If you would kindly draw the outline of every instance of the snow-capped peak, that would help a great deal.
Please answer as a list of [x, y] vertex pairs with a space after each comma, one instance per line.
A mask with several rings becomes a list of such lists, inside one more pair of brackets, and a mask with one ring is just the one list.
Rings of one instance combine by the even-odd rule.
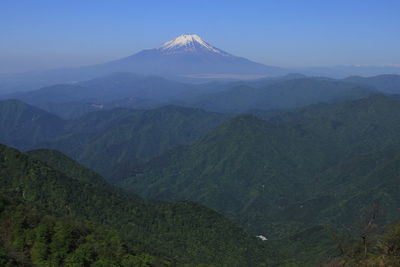
[[199, 50], [200, 49], [215, 53], [224, 53], [224, 52], [214, 47], [203, 40], [202, 38], [195, 34], [183, 34], [172, 40], [165, 42], [160, 48], [160, 50], [167, 52], [171, 52], [179, 50], [182, 50], [188, 52], [194, 52]]

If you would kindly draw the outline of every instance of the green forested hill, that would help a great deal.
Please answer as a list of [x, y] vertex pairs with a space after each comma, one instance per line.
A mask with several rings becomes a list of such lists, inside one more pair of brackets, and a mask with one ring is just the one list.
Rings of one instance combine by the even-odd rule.
[[116, 179], [132, 172], [138, 163], [172, 148], [195, 140], [231, 117], [230, 115], [208, 112], [199, 109], [187, 108], [175, 106], [167, 106], [152, 110], [143, 110], [117, 109], [94, 112], [74, 120], [63, 120], [46, 112], [16, 100], [0, 101], [0, 142], [23, 150], [45, 148], [56, 149], [81, 162], [110, 179]]
[[397, 165], [400, 126], [400, 101], [395, 98], [377, 95], [366, 99], [341, 103], [316, 105], [278, 116], [266, 121], [250, 115], [242, 115], [219, 127], [194, 144], [177, 149], [151, 161], [138, 170], [135, 176], [125, 179], [120, 185], [147, 197], [174, 200], [190, 199], [214, 208], [239, 222], [249, 230], [272, 237], [288, 236], [307, 226], [315, 224], [327, 224], [338, 228], [355, 223], [373, 205], [379, 205], [386, 215], [379, 217], [385, 224], [400, 218], [397, 208], [400, 200], [397, 191], [399, 174]]
[[102, 111], [89, 114], [79, 119], [71, 121], [67, 124], [66, 134], [48, 142], [37, 145], [37, 147], [44, 147], [58, 150], [63, 152], [110, 179], [114, 180], [125, 175], [140, 162], [182, 144], [185, 144], [198, 138], [228, 119], [230, 116], [217, 113], [208, 112], [198, 109], [185, 108], [176, 106], [166, 106], [155, 110], [137, 111], [125, 109], [116, 109], [109, 111]]
[[99, 186], [106, 187], [110, 187], [109, 183], [106, 182], [104, 178], [95, 172], [81, 165], [77, 162], [58, 151], [54, 150], [42, 149], [37, 150], [32, 150], [25, 153], [31, 158], [39, 160], [57, 170], [68, 176], [69, 178]]
[[[13, 208], [12, 202], [2, 201], [2, 218], [6, 220], [15, 216], [20, 217], [26, 205], [40, 210], [39, 214], [29, 214], [26, 218], [31, 224], [23, 226], [15, 225], [15, 235], [7, 236], [7, 242], [12, 242], [12, 247], [2, 248], [1, 260], [15, 261], [19, 260], [15, 253], [9, 252], [9, 249], [25, 254], [20, 260], [55, 260], [65, 261], [76, 254], [74, 249], [68, 254], [63, 247], [50, 248], [54, 245], [52, 240], [41, 238], [52, 238], [52, 232], [56, 235], [70, 235], [51, 227], [65, 227], [66, 222], [62, 217], [72, 218], [76, 223], [69, 225], [72, 231], [83, 229], [91, 234], [82, 233], [72, 237], [81, 239], [83, 248], [78, 251], [76, 257], [85, 257], [89, 261], [93, 261], [114, 258], [113, 254], [130, 255], [130, 249], [136, 248], [134, 255], [145, 253], [180, 264], [214, 264], [218, 266], [268, 266], [277, 264], [279, 255], [272, 247], [245, 232], [214, 211], [190, 202], [158, 204], [143, 201], [113, 188], [86, 182], [91, 180], [86, 178], [73, 178], [69, 176], [80, 172], [69, 172], [65, 174], [41, 161], [2, 145], [0, 145], [0, 192], [5, 198], [20, 199], [22, 203], [18, 209]], [[114, 246], [112, 242], [119, 242], [119, 238], [128, 245], [120, 244], [126, 251], [107, 252], [109, 247]], [[93, 256], [93, 238], [99, 238], [102, 247]], [[110, 236], [116, 236], [108, 240], [108, 230], [99, 236], [98, 223], [110, 230]], [[90, 224], [81, 226], [78, 221], [85, 223], [86, 219], [94, 224], [93, 228]], [[18, 242], [24, 247], [14, 246], [14, 239], [24, 239]]]
[[37, 143], [50, 139], [63, 133], [64, 121], [56, 116], [35, 107], [26, 104], [18, 100], [8, 100], [0, 102], [0, 143], [7, 143], [8, 145], [22, 149], [26, 149]]

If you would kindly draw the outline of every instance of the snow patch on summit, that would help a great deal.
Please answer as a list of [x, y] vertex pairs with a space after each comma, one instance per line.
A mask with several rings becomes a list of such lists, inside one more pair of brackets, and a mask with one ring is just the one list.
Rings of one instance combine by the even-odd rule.
[[228, 54], [219, 49], [211, 45], [206, 42], [199, 36], [195, 34], [183, 34], [172, 40], [166, 42], [159, 48], [161, 51], [168, 52], [180, 51], [191, 52], [196, 52], [200, 50], [205, 50], [209, 52], [216, 53], [224, 55]]

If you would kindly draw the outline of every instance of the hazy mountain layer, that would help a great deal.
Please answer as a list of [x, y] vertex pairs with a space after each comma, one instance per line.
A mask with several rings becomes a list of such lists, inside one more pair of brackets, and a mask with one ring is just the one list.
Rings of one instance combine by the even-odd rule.
[[392, 74], [393, 75], [385, 74], [387, 75], [382, 75], [370, 77], [366, 77], [354, 76], [344, 79], [344, 81], [348, 82], [352, 82], [358, 84], [368, 86], [372, 88], [376, 88], [379, 91], [383, 93], [392, 94], [400, 94], [400, 75], [396, 75]]
[[304, 78], [302, 79], [284, 80], [279, 82], [275, 82], [265, 87], [253, 87], [246, 85], [239, 85], [223, 91], [195, 98], [188, 101], [188, 105], [221, 112], [243, 112], [254, 109], [273, 110], [278, 110], [294, 108], [322, 102], [328, 102], [348, 100], [362, 98], [372, 94], [373, 91], [369, 88], [339, 81], [331, 80], [325, 80], [313, 78]]
[[193, 107], [198, 107], [208, 110], [223, 112], [242, 112], [255, 109], [263, 109], [267, 110], [286, 109], [324, 102], [329, 102], [361, 98], [369, 95], [374, 91], [387, 92], [388, 84], [393, 90], [397, 85], [395, 81], [397, 76], [371, 77], [371, 81], [377, 79], [379, 82], [371, 84], [349, 80], [336, 80], [324, 78], [308, 78], [298, 74], [293, 74], [272, 78], [268, 78], [244, 82], [210, 83], [194, 85], [176, 82], [154, 76], [143, 76], [126, 73], [118, 73], [111, 75], [74, 84], [56, 85], [27, 93], [23, 93], [7, 96], [16, 98], [41, 108], [65, 118], [75, 118], [92, 111], [122, 107], [141, 109], [149, 109], [169, 104], [182, 105]]
[[0, 102], [0, 142], [22, 149], [27, 149], [36, 143], [48, 140], [63, 133], [64, 131], [64, 121], [56, 116], [40, 109], [26, 104], [17, 100], [8, 100]]

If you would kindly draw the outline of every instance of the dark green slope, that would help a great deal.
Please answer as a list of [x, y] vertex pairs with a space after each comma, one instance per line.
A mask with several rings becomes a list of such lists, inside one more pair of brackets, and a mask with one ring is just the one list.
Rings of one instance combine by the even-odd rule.
[[190, 202], [183, 202], [172, 204], [154, 204], [141, 201], [125, 193], [93, 184], [83, 182], [82, 179], [73, 179], [48, 165], [16, 150], [0, 145], [0, 189], [1, 193], [22, 198], [24, 202], [39, 209], [43, 212], [52, 214], [56, 216], [67, 216], [80, 220], [89, 220], [115, 230], [122, 235], [124, 241], [138, 247], [143, 251], [163, 258], [167, 258], [177, 263], [204, 264], [214, 264], [218, 266], [259, 266], [263, 263], [269, 265], [275, 264], [278, 254], [264, 242], [250, 236], [243, 231], [215, 212]]
[[[290, 180], [297, 167], [299, 172], [307, 171], [302, 167], [311, 168], [315, 164], [307, 158], [299, 156], [296, 159], [304, 163], [299, 164], [292, 159], [287, 157], [287, 154], [296, 153], [294, 144], [309, 150], [308, 156], [314, 152], [309, 149], [312, 139], [308, 137], [302, 138], [296, 129], [285, 127], [276, 126], [256, 117], [249, 115], [243, 115], [223, 125], [192, 145], [173, 151], [162, 157], [155, 159], [143, 166], [143, 174], [139, 174], [132, 182], [132, 186], [143, 192], [148, 192], [148, 196], [157, 198], [161, 196], [173, 199], [176, 196], [199, 201], [218, 209], [225, 209], [229, 211], [235, 211], [248, 205], [253, 197], [248, 198], [247, 191], [252, 191], [254, 196], [263, 195], [268, 195], [269, 199], [274, 202], [283, 197], [277, 191], [280, 181], [295, 190], [297, 186], [295, 180]], [[292, 144], [285, 144], [279, 140], [291, 138]], [[280, 179], [271, 184], [268, 181], [276, 178]], [[301, 196], [303, 190], [298, 190]]]
[[18, 100], [8, 100], [0, 102], [0, 143], [7, 143], [8, 145], [22, 149], [28, 148], [34, 144], [40, 142], [50, 139], [62, 133], [63, 131], [63, 120], [54, 115], [51, 114], [32, 106], [26, 104]]
[[67, 134], [48, 142], [35, 146], [55, 149], [63, 152], [110, 179], [127, 176], [134, 169], [137, 163], [159, 154], [178, 145], [185, 144], [198, 138], [230, 117], [226, 115], [204, 111], [199, 109], [186, 108], [175, 106], [167, 106], [158, 109], [137, 111], [125, 109], [116, 109], [108, 111], [101, 111], [88, 114], [79, 119], [71, 121], [67, 124]]
[[121, 184], [125, 189], [130, 187], [136, 192], [147, 197], [172, 200], [187, 199], [197, 201], [239, 220], [256, 233], [271, 234], [271, 228], [264, 225], [276, 220], [273, 213], [277, 210], [283, 209], [293, 201], [299, 201], [307, 197], [309, 191], [313, 181], [309, 174], [320, 171], [327, 165], [329, 155], [325, 155], [314, 146], [315, 140], [311, 134], [306, 133], [300, 128], [284, 126], [267, 122], [254, 116], [244, 115], [234, 119], [220, 127], [192, 145], [175, 150], [151, 161], [140, 169], [135, 177], [125, 179]]
[[[324, 211], [317, 215], [314, 219], [324, 223], [333, 222], [337, 225], [348, 225], [352, 222], [360, 220], [360, 216], [366, 215], [372, 207], [377, 207], [379, 215], [376, 221], [383, 225], [393, 223], [399, 220], [399, 215], [398, 208], [400, 205], [400, 198], [398, 194], [400, 187], [400, 148], [398, 145], [381, 151], [356, 157], [340, 165], [330, 169], [319, 175], [319, 180], [325, 179], [324, 183], [320, 183], [321, 195], [331, 196], [331, 204]], [[315, 200], [310, 200], [309, 203], [315, 202]], [[311, 206], [306, 209], [314, 208]]]
[[54, 150], [41, 149], [39, 150], [34, 150], [26, 152], [30, 158], [39, 160], [68, 176], [69, 178], [88, 183], [100, 186], [110, 186], [100, 175], [89, 169], [79, 164], [75, 161], [68, 157], [64, 154], [58, 151]]
[[374, 92], [367, 87], [351, 83], [327, 79], [307, 78], [299, 79], [285, 80], [277, 82], [262, 88], [254, 87], [244, 84], [219, 92], [195, 98], [188, 101], [188, 105], [221, 112], [244, 112], [248, 110], [257, 109], [269, 110], [278, 109], [287, 109], [299, 107], [322, 102], [329, 102], [356, 99], [362, 98], [372, 94]]
[[[341, 243], [341, 242], [350, 240], [348, 236], [324, 225], [312, 225], [314, 226], [305, 227], [301, 229], [296, 233], [285, 238], [270, 241], [272, 245], [282, 251], [286, 257], [296, 259], [300, 262], [306, 263], [305, 266], [323, 266], [333, 258], [341, 255], [338, 247]], [[297, 262], [292, 265], [297, 266]]]
[[348, 145], [349, 153], [355, 154], [363, 152], [369, 153], [376, 149], [380, 149], [399, 141], [397, 133], [400, 129], [399, 119], [400, 105], [400, 99], [396, 97], [392, 97], [378, 94], [373, 96], [355, 101], [350, 101], [331, 105], [329, 104], [321, 104], [295, 110], [276, 117], [273, 121], [295, 125], [299, 125], [308, 131], [310, 131], [331, 142], [336, 146], [343, 148]]
[[251, 231], [273, 237], [284, 236], [297, 231], [308, 225], [323, 223], [338, 227], [355, 223], [363, 210], [376, 203], [385, 206], [385, 210], [393, 214], [383, 221], [388, 222], [400, 218], [395, 208], [400, 199], [391, 188], [398, 188], [388, 185], [397, 180], [396, 163], [386, 164], [377, 162], [375, 166], [370, 163], [389, 155], [388, 149], [399, 146], [400, 116], [400, 101], [395, 98], [378, 95], [366, 99], [336, 104], [323, 104], [302, 109], [265, 121], [252, 116], [240, 116], [218, 128], [193, 144], [168, 153], [142, 166], [134, 177], [127, 178], [120, 185], [126, 188], [131, 188], [141, 195], [162, 199], [188, 199], [198, 201], [231, 217]]
[[307, 198], [301, 201], [296, 201], [292, 203], [284, 209], [276, 211], [274, 217], [279, 219], [281, 223], [285, 222], [298, 223], [302, 225], [321, 224], [329, 225], [344, 233], [350, 234], [354, 234], [354, 228], [358, 227], [363, 224], [372, 211], [376, 212], [374, 223], [381, 225], [388, 225], [399, 221], [400, 217], [398, 210], [400, 203], [400, 198], [398, 194], [400, 187], [400, 146], [392, 148], [370, 154], [354, 157], [342, 163], [332, 167], [316, 175], [314, 187], [318, 189]]
[[81, 221], [71, 217], [61, 217], [47, 214], [17, 197], [10, 197], [0, 192], [0, 230], [2, 234], [0, 238], [0, 266], [87, 266], [91, 265], [102, 266], [168, 266], [173, 262], [144, 253], [143, 249], [123, 240], [117, 231], [93, 222]]

